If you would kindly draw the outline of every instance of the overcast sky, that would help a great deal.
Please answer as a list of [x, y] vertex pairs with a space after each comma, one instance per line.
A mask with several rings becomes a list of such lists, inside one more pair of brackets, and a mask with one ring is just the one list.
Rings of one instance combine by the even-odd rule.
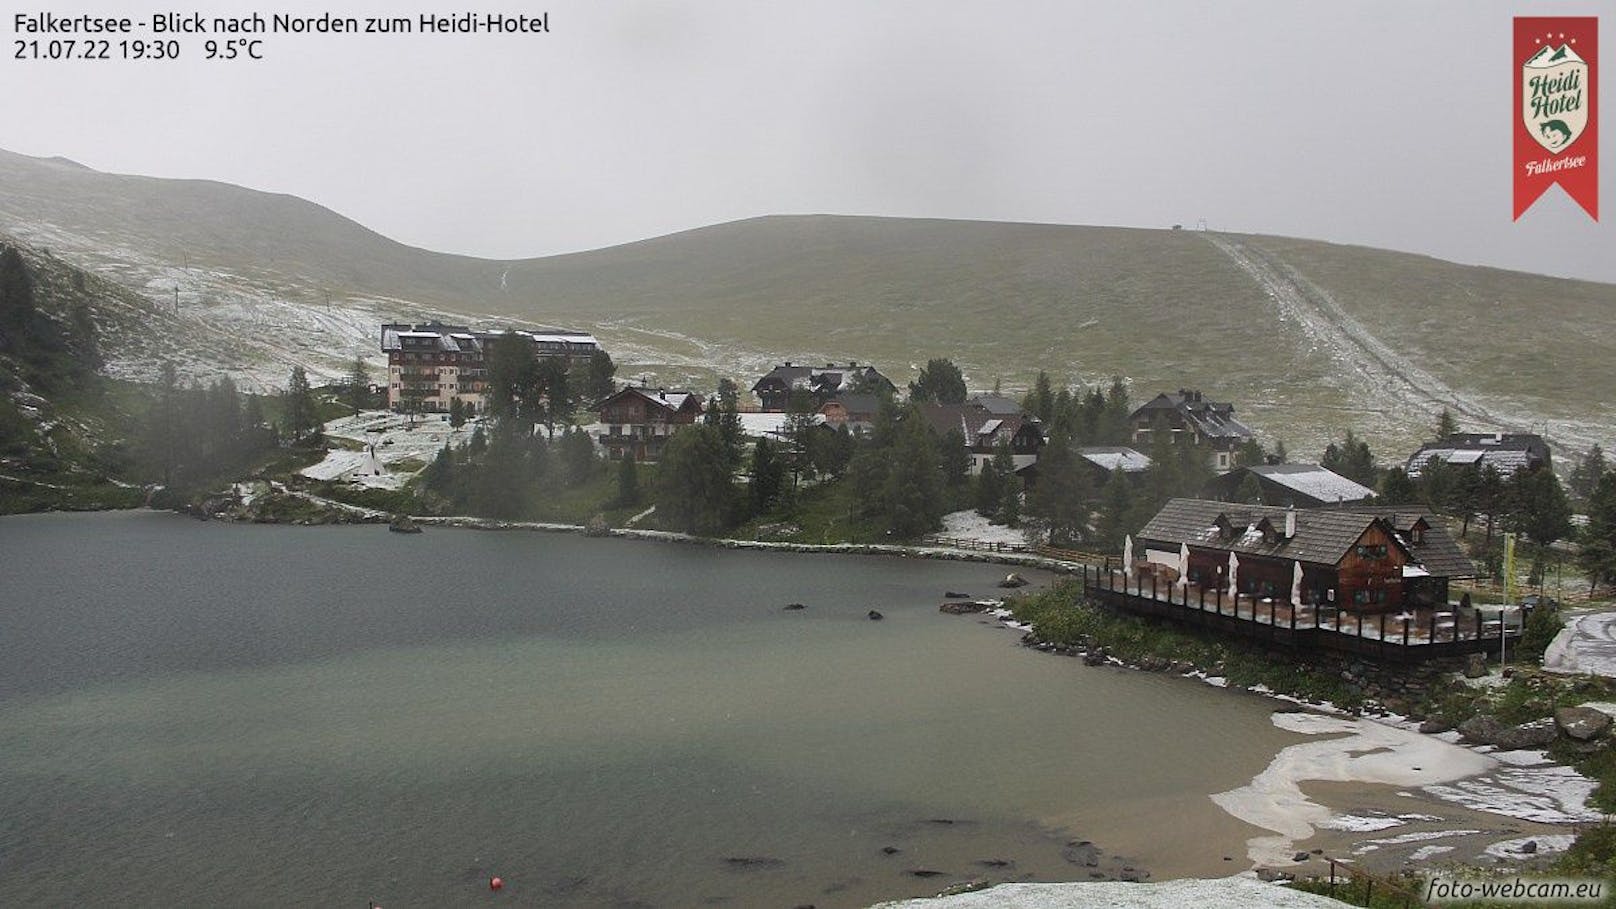
[[[952, 0], [685, 1], [563, 0], [551, 4], [549, 36], [264, 36], [265, 61], [204, 62], [194, 40], [179, 63], [14, 61], [8, 48], [0, 67], [0, 145], [26, 154], [66, 156], [105, 171], [214, 179], [307, 197], [407, 244], [473, 255], [515, 257], [588, 249], [759, 214], [823, 212], [1157, 227], [1205, 220], [1211, 228], [1309, 237], [1428, 253], [1453, 260], [1616, 282], [1616, 227], [1595, 224], [1556, 187], [1516, 224], [1511, 217], [1512, 15], [1611, 15], [1608, 4], [1563, 0], [1548, 12], [1534, 4], [1465, 0], [1318, 3], [1299, 0], [963, 2]], [[330, 11], [355, 16], [483, 9], [536, 13], [544, 0], [415, 6], [395, 3], [196, 0], [202, 14]], [[144, 16], [126, 3], [83, 2], [66, 11]], [[1615, 64], [1600, 72], [1601, 94], [1609, 99]], [[0, 34], [13, 38], [9, 11]]]

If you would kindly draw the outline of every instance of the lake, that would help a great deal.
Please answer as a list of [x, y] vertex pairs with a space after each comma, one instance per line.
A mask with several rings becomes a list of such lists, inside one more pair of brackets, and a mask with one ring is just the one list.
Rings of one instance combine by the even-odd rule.
[[[1243, 871], [1245, 839], [1258, 831], [1220, 812], [1208, 796], [1246, 783], [1298, 735], [1274, 727], [1268, 701], [1183, 679], [1089, 666], [1019, 647], [1019, 634], [977, 618], [938, 614], [944, 590], [991, 596], [1005, 566], [883, 557], [756, 552], [556, 534], [431, 529], [408, 537], [375, 526], [295, 527], [206, 523], [154, 512], [0, 518], [0, 905], [458, 906], [497, 901], [549, 906], [865, 906], [877, 900], [934, 893], [959, 880], [1078, 880], [1147, 868], [1156, 878]], [[507, 881], [502, 894], [487, 892], [491, 874]]]

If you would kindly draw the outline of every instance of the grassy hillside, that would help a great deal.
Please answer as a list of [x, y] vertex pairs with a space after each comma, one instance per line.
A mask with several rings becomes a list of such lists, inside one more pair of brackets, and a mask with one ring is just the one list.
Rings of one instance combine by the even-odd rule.
[[[155, 296], [173, 282], [210, 339], [255, 327], [300, 332], [315, 317], [305, 308], [279, 317], [261, 305], [244, 319], [226, 298], [237, 291], [275, 302], [333, 297], [341, 305], [364, 305], [270, 353], [277, 363], [326, 342], [352, 352], [374, 343], [362, 330], [388, 312], [411, 313], [416, 306], [591, 328], [627, 368], [709, 388], [719, 373], [748, 378], [774, 359], [875, 361], [901, 382], [930, 356], [952, 356], [976, 387], [1024, 388], [1040, 367], [1071, 381], [1096, 382], [1118, 373], [1132, 381], [1136, 398], [1188, 385], [1230, 401], [1264, 434], [1305, 456], [1351, 426], [1389, 457], [1419, 440], [1441, 406], [1452, 407], [1467, 428], [1543, 430], [1572, 449], [1616, 439], [1616, 286], [1463, 266], [1415, 255], [1274, 237], [1049, 225], [825, 216], [779, 216], [719, 225], [591, 252], [506, 262], [438, 254], [403, 246], [307, 201], [219, 184], [100, 174], [73, 164], [0, 153], [0, 225]], [[185, 278], [205, 271], [211, 284], [185, 298], [184, 283], [162, 267], [185, 264]], [[209, 309], [231, 306], [232, 318], [207, 320]]]

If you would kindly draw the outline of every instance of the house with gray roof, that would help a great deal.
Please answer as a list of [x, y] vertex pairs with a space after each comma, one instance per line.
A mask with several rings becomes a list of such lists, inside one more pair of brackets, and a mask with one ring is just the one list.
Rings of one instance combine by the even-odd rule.
[[1245, 503], [1306, 508], [1364, 502], [1376, 496], [1374, 490], [1318, 465], [1310, 464], [1276, 464], [1240, 467], [1214, 478], [1202, 487], [1201, 494], [1205, 498], [1228, 502], [1237, 500], [1248, 478], [1254, 478], [1261, 492], [1261, 501]]
[[1200, 390], [1181, 389], [1175, 393], [1162, 393], [1138, 408], [1129, 416], [1134, 447], [1148, 451], [1158, 427], [1164, 427], [1176, 439], [1184, 437], [1196, 446], [1204, 446], [1208, 453], [1208, 463], [1218, 473], [1228, 472], [1235, 464], [1235, 455], [1244, 444], [1254, 438], [1252, 430], [1235, 418], [1233, 404], [1206, 400]]
[[1495, 468], [1505, 479], [1519, 469], [1534, 470], [1551, 467], [1551, 453], [1548, 444], [1540, 435], [1524, 433], [1457, 433], [1423, 446], [1408, 459], [1404, 468], [1411, 478], [1419, 478], [1433, 459], [1456, 467]]
[[1119, 468], [1128, 479], [1139, 480], [1153, 463], [1148, 456], [1132, 448], [1124, 446], [1082, 446], [1075, 449], [1077, 456], [1092, 472], [1091, 478], [1097, 489], [1108, 481]]
[[1443, 525], [1420, 506], [1342, 507], [1304, 509], [1243, 505], [1196, 499], [1172, 499], [1133, 537], [1131, 575], [1154, 574], [1169, 582], [1183, 580], [1207, 590], [1233, 591], [1243, 596], [1296, 602], [1300, 605], [1328, 605], [1355, 612], [1374, 613], [1447, 603], [1450, 579], [1476, 576], [1476, 570]]
[[806, 393], [815, 411], [827, 401], [845, 393], [875, 394], [896, 392], [894, 384], [873, 366], [852, 361], [843, 366], [831, 362], [819, 367], [797, 364], [787, 361], [760, 378], [750, 389], [759, 399], [763, 412], [784, 412], [790, 408], [792, 395], [799, 392]]

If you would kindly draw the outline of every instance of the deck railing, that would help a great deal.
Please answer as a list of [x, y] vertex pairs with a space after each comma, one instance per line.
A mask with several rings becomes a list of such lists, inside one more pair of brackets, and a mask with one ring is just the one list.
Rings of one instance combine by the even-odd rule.
[[1232, 633], [1297, 648], [1320, 647], [1393, 662], [1413, 662], [1477, 652], [1509, 652], [1517, 646], [1528, 610], [1447, 607], [1418, 607], [1398, 613], [1366, 613], [1342, 609], [1332, 604], [1295, 604], [1282, 599], [1228, 593], [1220, 588], [1208, 589], [1192, 583], [1163, 582], [1156, 577], [1130, 579], [1122, 570], [1082, 566], [1080, 570], [1085, 597], [1124, 611]]

